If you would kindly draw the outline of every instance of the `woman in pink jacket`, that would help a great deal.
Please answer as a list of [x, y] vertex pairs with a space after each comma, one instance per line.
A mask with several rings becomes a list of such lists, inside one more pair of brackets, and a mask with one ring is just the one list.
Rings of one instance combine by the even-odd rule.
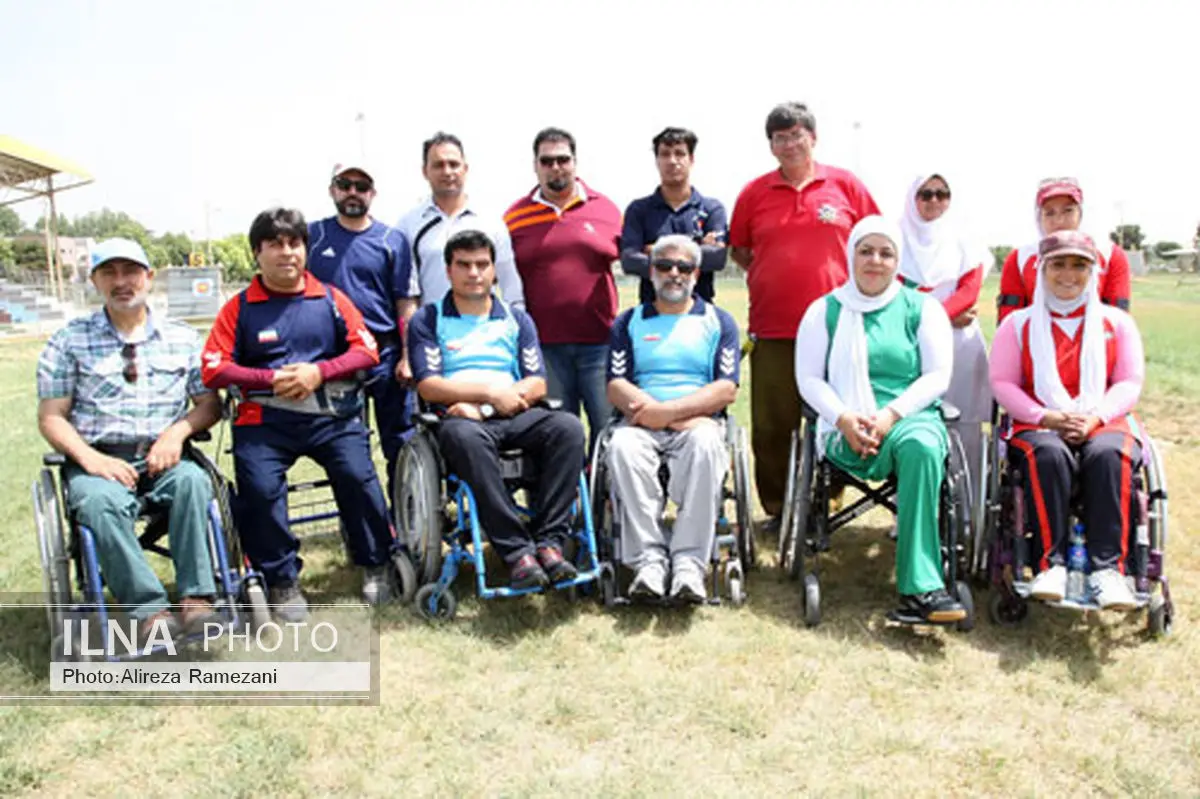
[[1007, 316], [996, 332], [990, 358], [990, 381], [995, 397], [1014, 422], [1008, 448], [1010, 466], [1023, 474], [1028, 523], [1034, 529], [1039, 571], [1031, 587], [1032, 597], [1061, 602], [1066, 592], [1066, 560], [1073, 489], [1082, 497], [1085, 538], [1090, 562], [1089, 591], [1101, 609], [1132, 609], [1136, 601], [1123, 575], [1133, 514], [1132, 479], [1141, 461], [1141, 432], [1131, 416], [1145, 377], [1142, 339], [1133, 318], [1121, 309], [1102, 304], [1098, 293], [1099, 257], [1091, 237], [1077, 231], [1060, 231], [1041, 240], [1033, 303]]

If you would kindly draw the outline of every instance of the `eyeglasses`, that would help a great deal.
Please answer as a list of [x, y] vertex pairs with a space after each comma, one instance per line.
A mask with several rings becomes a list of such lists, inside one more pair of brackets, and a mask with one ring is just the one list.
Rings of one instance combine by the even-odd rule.
[[341, 191], [347, 192], [353, 189], [359, 193], [364, 194], [372, 190], [373, 184], [370, 180], [362, 179], [355, 180], [344, 178], [337, 178], [334, 182], [335, 187]]
[[123, 363], [122, 375], [126, 383], [135, 383], [138, 378], [138, 369], [136, 359], [136, 354], [137, 344], [131, 343], [125, 343], [121, 350], [121, 355]]
[[935, 189], [937, 190], [923, 189], [917, 192], [917, 196], [921, 201], [928, 202], [935, 200], [940, 201], [950, 200], [951, 194], [949, 190]]
[[571, 162], [573, 156], [569, 155], [558, 155], [556, 156], [538, 156], [539, 163], [544, 167], [560, 166], [565, 166]]
[[682, 275], [688, 275], [697, 269], [696, 265], [687, 261], [661, 259], [653, 262], [652, 266], [657, 270], [664, 273], [669, 273], [672, 269], [676, 269]]
[[786, 133], [776, 132], [771, 135], [770, 140], [773, 145], [782, 147], [791, 144], [798, 143], [805, 139], [809, 132], [805, 129], [790, 133]]

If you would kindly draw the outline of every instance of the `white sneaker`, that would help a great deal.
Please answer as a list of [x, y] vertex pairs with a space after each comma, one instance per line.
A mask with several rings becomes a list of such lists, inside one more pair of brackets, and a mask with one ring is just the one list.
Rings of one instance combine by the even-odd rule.
[[704, 574], [696, 569], [690, 568], [674, 569], [672, 581], [671, 594], [672, 598], [687, 602], [700, 604], [706, 600], [706, 592]]
[[391, 580], [389, 572], [391, 568], [390, 563], [385, 565], [370, 567], [363, 567], [363, 583], [362, 594], [364, 602], [375, 607], [392, 600]]
[[630, 597], [639, 597], [657, 599], [661, 599], [666, 592], [666, 570], [662, 564], [655, 562], [644, 565], [638, 569], [630, 584], [629, 593]]
[[1033, 580], [1030, 593], [1032, 597], [1040, 600], [1058, 602], [1063, 600], [1066, 592], [1067, 576], [1067, 569], [1061, 565], [1056, 565], [1038, 574]]
[[1088, 585], [1091, 593], [1102, 610], [1134, 610], [1137, 606], [1136, 599], [1124, 577], [1115, 569], [1105, 569], [1089, 574]]

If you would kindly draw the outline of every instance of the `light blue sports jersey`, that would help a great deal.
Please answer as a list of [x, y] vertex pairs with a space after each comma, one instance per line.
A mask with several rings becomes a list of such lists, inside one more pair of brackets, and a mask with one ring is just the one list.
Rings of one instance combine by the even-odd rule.
[[489, 316], [461, 315], [449, 294], [442, 301], [424, 306], [411, 320], [408, 332], [409, 355], [414, 378], [418, 383], [427, 377], [438, 376], [457, 381], [506, 386], [530, 376], [544, 376], [544, 367], [533, 321], [524, 312], [510, 307], [494, 296]]
[[731, 315], [695, 296], [692, 310], [683, 314], [659, 314], [652, 303], [645, 303], [623, 312], [614, 323], [607, 372], [608, 380], [622, 378], [630, 381], [658, 401], [667, 401], [688, 395], [720, 378], [738, 383], [740, 347], [737, 326]]

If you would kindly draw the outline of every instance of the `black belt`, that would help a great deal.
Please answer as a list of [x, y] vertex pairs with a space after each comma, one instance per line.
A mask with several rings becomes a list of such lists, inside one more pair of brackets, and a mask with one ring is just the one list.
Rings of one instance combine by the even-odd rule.
[[92, 444], [93, 448], [106, 455], [124, 458], [141, 458], [146, 456], [154, 442], [142, 442], [140, 443], [108, 443]]

